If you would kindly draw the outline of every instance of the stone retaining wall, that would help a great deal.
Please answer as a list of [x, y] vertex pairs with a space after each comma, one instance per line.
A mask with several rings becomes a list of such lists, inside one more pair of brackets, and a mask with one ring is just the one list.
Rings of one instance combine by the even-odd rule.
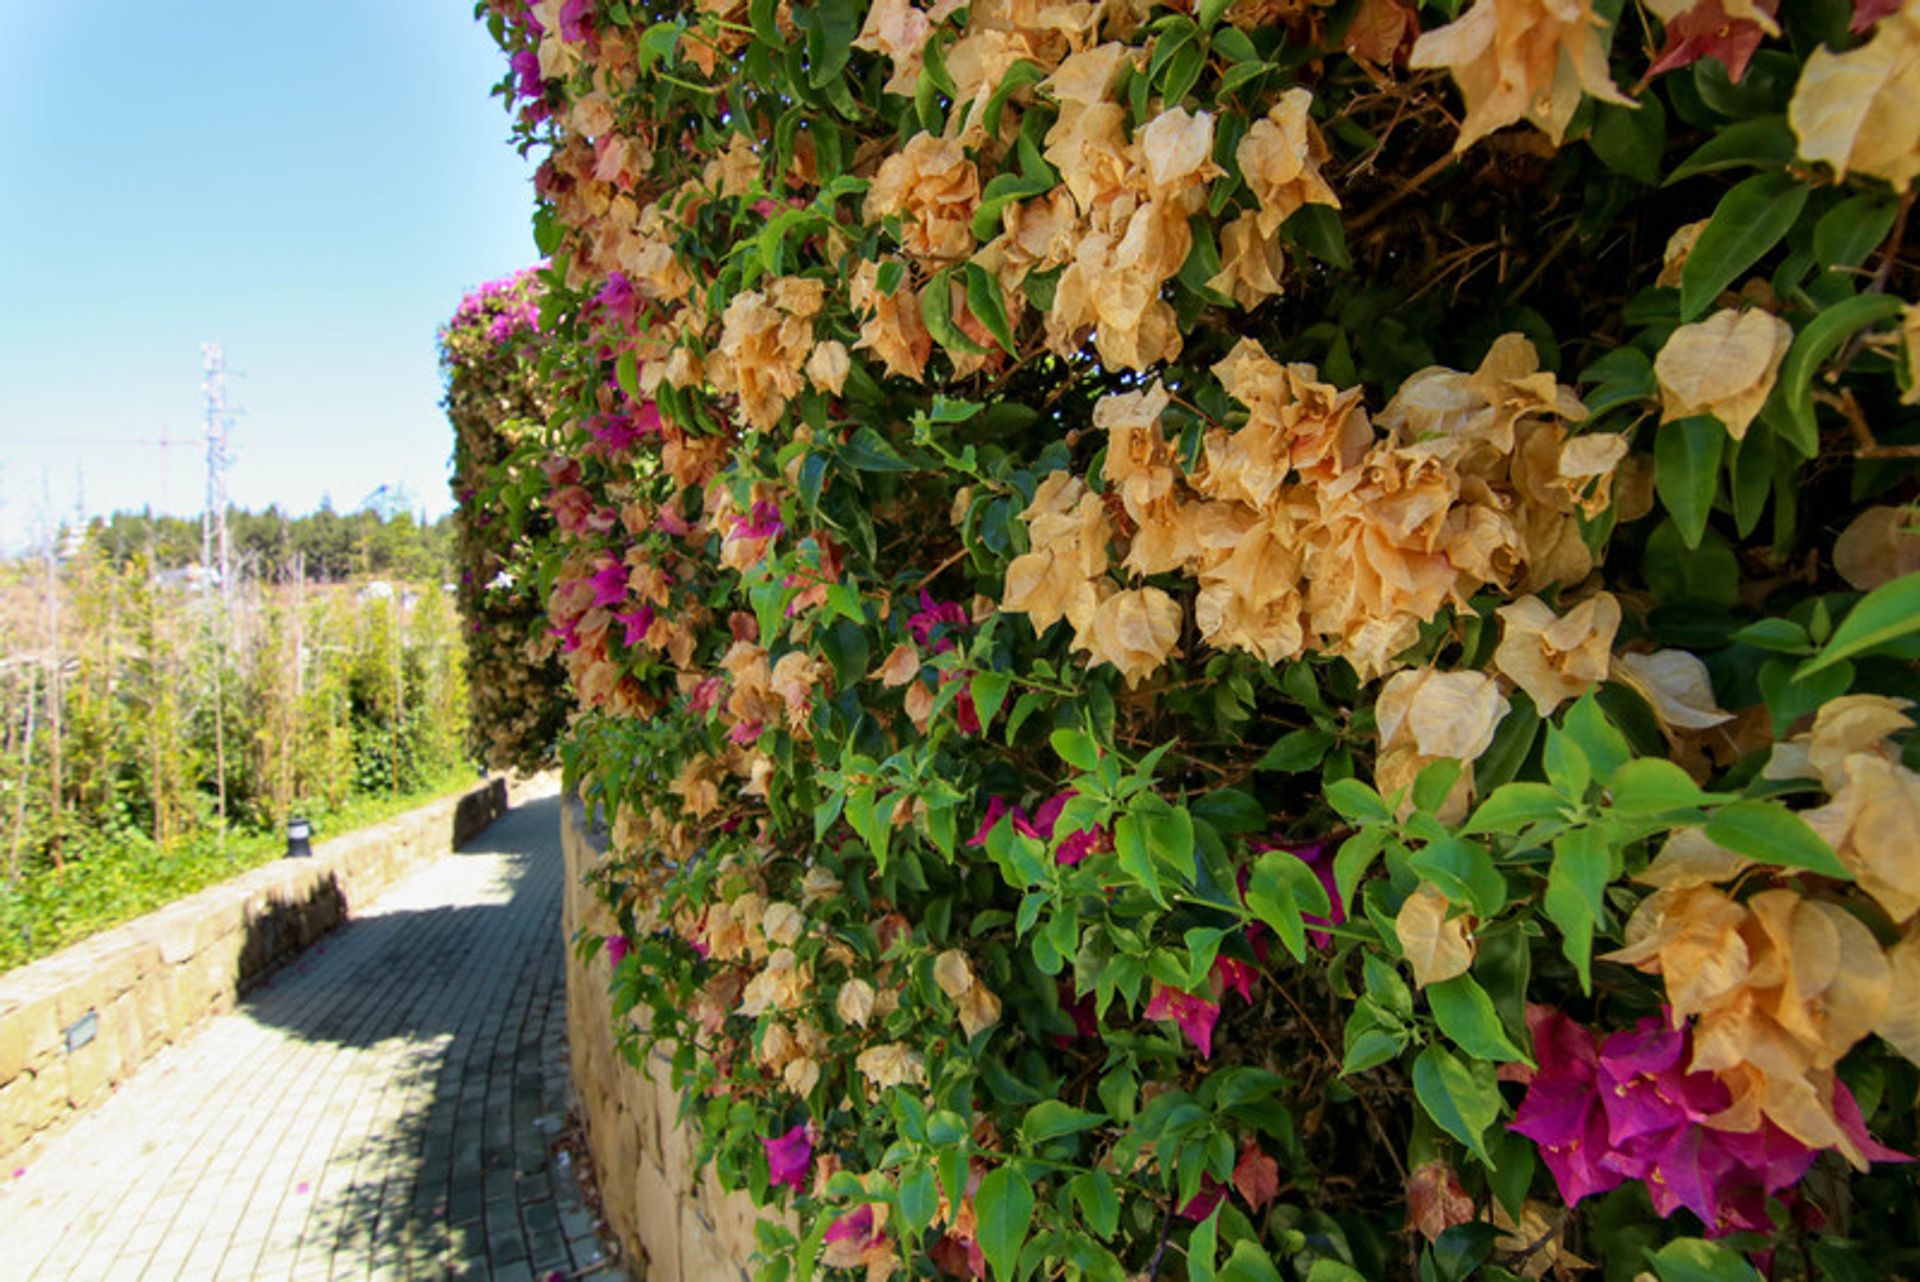
[[711, 1168], [696, 1169], [694, 1139], [679, 1120], [679, 1096], [670, 1086], [669, 1062], [657, 1053], [643, 1071], [628, 1064], [613, 1047], [609, 965], [604, 948], [583, 964], [572, 944], [578, 934], [607, 936], [617, 928], [609, 912], [582, 878], [604, 858], [604, 835], [590, 825], [579, 801], [568, 798], [562, 808], [562, 843], [567, 870], [562, 929], [568, 942], [567, 1013], [574, 1084], [602, 1195], [603, 1213], [644, 1282], [745, 1282], [755, 1246], [756, 1207], [745, 1192], [723, 1193]]
[[471, 839], [508, 808], [506, 779], [495, 776], [466, 794], [433, 802], [378, 825], [314, 844], [314, 858], [278, 861], [227, 880], [0, 977], [0, 1169], [20, 1164], [28, 1144], [93, 1104], [162, 1047], [183, 1037], [206, 1017], [231, 1010], [242, 991], [329, 931], [403, 875]]

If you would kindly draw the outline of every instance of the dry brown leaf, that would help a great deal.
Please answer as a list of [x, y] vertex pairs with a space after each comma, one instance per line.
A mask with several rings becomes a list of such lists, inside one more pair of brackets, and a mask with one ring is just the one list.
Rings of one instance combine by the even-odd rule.
[[1395, 920], [1395, 931], [1405, 956], [1411, 966], [1418, 988], [1466, 973], [1474, 958], [1474, 948], [1468, 937], [1465, 917], [1447, 918], [1449, 900], [1428, 883], [1423, 883], [1403, 904]]
[[1606, 61], [1612, 30], [1594, 11], [1591, 0], [1479, 0], [1456, 22], [1423, 34], [1415, 44], [1408, 65], [1413, 68], [1448, 68], [1468, 107], [1454, 149], [1461, 152], [1492, 131], [1526, 118], [1558, 144], [1579, 104], [1583, 92], [1619, 105], [1634, 105], [1613, 85]]
[[915, 646], [910, 643], [903, 643], [896, 646], [889, 654], [884, 662], [870, 675], [881, 680], [884, 687], [895, 688], [906, 684], [918, 675], [921, 665], [921, 658]]
[[1473, 1221], [1475, 1208], [1473, 1200], [1466, 1192], [1454, 1168], [1444, 1160], [1434, 1160], [1415, 1168], [1408, 1176], [1405, 1185], [1407, 1208], [1407, 1228], [1418, 1232], [1430, 1242], [1436, 1241], [1447, 1228]]
[[1839, 176], [1854, 171], [1882, 178], [1904, 193], [1920, 168], [1920, 115], [1912, 107], [1920, 98], [1920, 14], [1912, 4], [1906, 4], [1882, 20], [1865, 43], [1843, 54], [1819, 46], [1808, 58], [1788, 107], [1788, 121], [1798, 140], [1801, 157], [1830, 164]]
[[1866, 592], [1920, 568], [1920, 533], [1914, 532], [1920, 524], [1920, 513], [1909, 507], [1875, 505], [1859, 513], [1837, 537], [1833, 551], [1833, 567], [1852, 587]]
[[1676, 328], [1653, 362], [1663, 401], [1662, 423], [1705, 413], [1718, 418], [1735, 440], [1741, 440], [1771, 392], [1778, 370], [1794, 337], [1791, 327], [1766, 311], [1725, 309], [1700, 322]]
[[1612, 642], [1622, 617], [1619, 602], [1609, 593], [1600, 591], [1558, 618], [1538, 597], [1527, 595], [1497, 610], [1505, 626], [1493, 660], [1495, 668], [1530, 694], [1541, 716], [1547, 716], [1564, 700], [1578, 697], [1608, 676]]
[[1704, 662], [1686, 651], [1669, 649], [1650, 653], [1632, 653], [1615, 656], [1611, 674], [1642, 695], [1668, 729], [1704, 730], [1731, 720], [1733, 716], [1718, 706]]

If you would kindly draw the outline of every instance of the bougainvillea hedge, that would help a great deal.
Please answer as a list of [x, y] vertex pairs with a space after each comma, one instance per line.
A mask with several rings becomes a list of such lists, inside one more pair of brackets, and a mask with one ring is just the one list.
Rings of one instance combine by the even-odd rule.
[[453, 477], [458, 604], [467, 628], [471, 748], [492, 768], [534, 770], [550, 765], [570, 708], [563, 669], [553, 657], [534, 551], [550, 540], [551, 520], [511, 496], [541, 485], [535, 437], [551, 405], [539, 368], [538, 305], [542, 292], [538, 269], [482, 285], [464, 298], [440, 336], [441, 362], [448, 384], [446, 406], [455, 434]]
[[513, 64], [500, 89], [539, 165], [536, 236], [544, 253], [546, 611], [581, 712], [565, 751], [573, 776], [613, 814], [616, 995], [664, 1049], [721, 1179], [793, 1214], [768, 1218], [763, 1276], [1237, 1279], [1885, 1276], [1920, 1269], [1914, 1154], [1920, 988], [1920, 791], [1912, 704], [1920, 642], [1914, 267], [1904, 248], [1920, 151], [1920, 0], [1223, 0], [562, 2], [480, 7]]

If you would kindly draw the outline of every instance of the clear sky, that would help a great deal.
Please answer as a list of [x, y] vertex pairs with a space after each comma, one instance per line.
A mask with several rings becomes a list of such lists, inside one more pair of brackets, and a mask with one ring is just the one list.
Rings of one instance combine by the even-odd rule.
[[70, 515], [82, 484], [88, 514], [129, 507], [197, 513], [202, 495], [200, 344], [224, 343], [236, 418], [229, 495], [239, 506], [309, 511], [325, 496], [351, 510], [380, 484], [405, 484], [420, 510], [444, 512], [451, 434], [442, 414], [434, 334], [469, 287], [532, 262], [530, 166], [507, 143], [508, 115], [489, 91], [505, 65], [467, 0], [208, 0], [184, 6], [140, 0], [0, 0], [0, 545], [15, 550], [46, 515]]

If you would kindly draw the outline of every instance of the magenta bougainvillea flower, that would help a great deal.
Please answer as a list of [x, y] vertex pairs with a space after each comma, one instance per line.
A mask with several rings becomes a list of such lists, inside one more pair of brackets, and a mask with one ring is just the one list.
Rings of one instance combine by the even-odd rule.
[[592, 12], [592, 0], [566, 0], [559, 13], [562, 39], [571, 42], [584, 42], [589, 38], [590, 28], [587, 20]]
[[1216, 992], [1223, 998], [1228, 991], [1237, 992], [1246, 1003], [1252, 1003], [1251, 984], [1259, 974], [1258, 968], [1249, 963], [1225, 956], [1216, 956], [1210, 974]]
[[622, 933], [604, 937], [610, 966], [617, 968], [629, 954], [631, 950], [631, 943]]
[[[1684, 1206], [1700, 1219], [1711, 1237], [1741, 1230], [1769, 1231], [1766, 1200], [1798, 1183], [1819, 1153], [1768, 1122], [1749, 1132], [1722, 1131], [1705, 1123], [1731, 1103], [1731, 1092], [1713, 1072], [1691, 1072], [1691, 1026], [1673, 1029], [1665, 1015], [1646, 1017], [1633, 1028], [1600, 1038], [1556, 1010], [1535, 1004], [1526, 1012], [1538, 1065], [1510, 1129], [1533, 1139], [1569, 1207], [1631, 1179], [1643, 1181], [1656, 1211], [1665, 1218]], [[1854, 1138], [1873, 1161], [1908, 1160], [1867, 1137], [1863, 1122]], [[1835, 1081], [1835, 1116], [1859, 1122], [1859, 1109], [1845, 1085]]]
[[604, 450], [610, 453], [621, 453], [630, 449], [644, 438], [646, 434], [634, 419], [625, 415], [612, 415], [597, 418], [590, 423], [588, 429]]
[[[999, 796], [989, 797], [987, 813], [967, 844], [973, 847], [984, 846], [989, 834], [1002, 817], [1011, 814], [1014, 831], [1037, 840], [1052, 842], [1057, 822], [1067, 802], [1078, 794], [1070, 788], [1041, 803], [1030, 818], [1022, 807], [1011, 806]], [[1061, 839], [1055, 851], [1056, 864], [1076, 865], [1089, 855], [1111, 847], [1108, 834], [1098, 827], [1077, 830]]]
[[1212, 1033], [1220, 1014], [1220, 1004], [1162, 985], [1157, 985], [1144, 1011], [1146, 1019], [1171, 1019], [1199, 1051], [1203, 1059], [1210, 1058]]
[[874, 1222], [874, 1212], [871, 1204], [864, 1204], [855, 1210], [838, 1218], [828, 1227], [823, 1239], [826, 1243], [851, 1242], [861, 1246], [876, 1245], [884, 1239], [884, 1230], [876, 1232]]
[[811, 1166], [813, 1147], [807, 1123], [800, 1123], [780, 1137], [762, 1140], [768, 1163], [770, 1185], [786, 1185], [798, 1191], [803, 1189]]
[[[908, 625], [910, 633], [917, 644], [935, 654], [943, 653], [955, 649], [955, 642], [949, 634], [952, 629], [965, 629], [971, 622], [964, 607], [960, 603], [936, 601], [924, 588], [919, 594], [919, 609], [909, 617]], [[935, 628], [941, 629], [941, 635], [935, 636]]]
[[627, 276], [618, 270], [610, 272], [606, 283], [595, 296], [595, 301], [612, 315], [623, 320], [632, 321], [638, 305], [638, 298]]
[[539, 99], [544, 94], [544, 82], [540, 69], [537, 51], [529, 49], [515, 53], [509, 62], [517, 78], [516, 90], [519, 97]]
[[750, 515], [738, 517], [734, 522], [731, 538], [770, 538], [778, 536], [786, 528], [780, 514], [779, 505], [766, 499], [754, 503]]
[[630, 648], [637, 646], [644, 640], [655, 619], [655, 613], [651, 605], [642, 603], [635, 611], [613, 614], [613, 619], [624, 626], [623, 643]]
[[1197, 1223], [1206, 1219], [1226, 1196], [1226, 1186], [1210, 1175], [1203, 1175], [1201, 1184], [1195, 1195], [1179, 1208], [1179, 1215], [1188, 1221]]
[[629, 574], [626, 566], [621, 561], [609, 559], [590, 577], [595, 591], [593, 604], [597, 606], [609, 606], [619, 604], [625, 600]]

